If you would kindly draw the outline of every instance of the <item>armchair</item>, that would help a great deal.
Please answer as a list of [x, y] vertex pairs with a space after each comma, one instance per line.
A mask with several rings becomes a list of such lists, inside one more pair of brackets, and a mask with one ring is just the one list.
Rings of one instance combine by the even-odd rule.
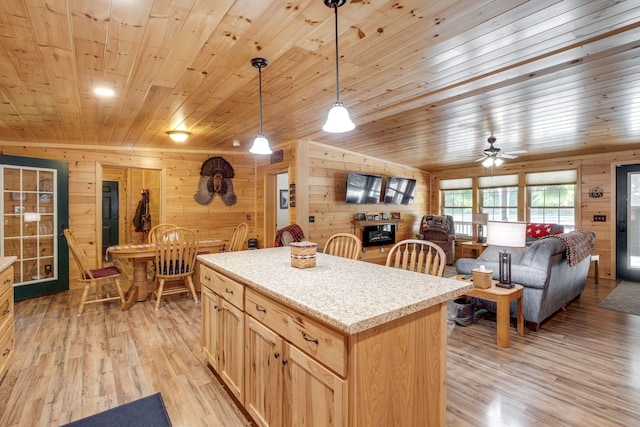
[[443, 249], [446, 255], [446, 263], [449, 265], [453, 265], [455, 252], [454, 248], [455, 238], [454, 221], [452, 215], [425, 215], [421, 221], [420, 230], [416, 237], [417, 239], [429, 241], [435, 243]]

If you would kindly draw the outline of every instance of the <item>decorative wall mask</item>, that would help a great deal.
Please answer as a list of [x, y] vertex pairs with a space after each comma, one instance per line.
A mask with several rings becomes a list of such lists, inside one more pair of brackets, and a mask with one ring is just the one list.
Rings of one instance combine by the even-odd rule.
[[204, 162], [201, 168], [198, 190], [194, 196], [194, 200], [201, 205], [206, 205], [211, 201], [217, 192], [226, 206], [231, 206], [236, 204], [237, 198], [233, 190], [232, 178], [234, 177], [234, 172], [232, 167], [226, 160], [221, 157], [211, 157]]

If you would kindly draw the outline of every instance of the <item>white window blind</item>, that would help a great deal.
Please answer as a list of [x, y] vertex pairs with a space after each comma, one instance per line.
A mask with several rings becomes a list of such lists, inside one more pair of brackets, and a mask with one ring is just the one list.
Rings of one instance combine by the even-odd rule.
[[545, 172], [531, 173], [526, 173], [526, 185], [539, 185], [562, 184], [575, 184], [577, 180], [577, 171], [575, 170], [565, 170]]
[[440, 190], [466, 189], [473, 187], [472, 186], [472, 178], [461, 178], [459, 179], [454, 179], [444, 180], [440, 181]]
[[503, 175], [489, 176], [479, 177], [478, 184], [480, 189], [481, 188], [510, 187], [518, 185], [518, 174], [513, 174], [509, 175]]

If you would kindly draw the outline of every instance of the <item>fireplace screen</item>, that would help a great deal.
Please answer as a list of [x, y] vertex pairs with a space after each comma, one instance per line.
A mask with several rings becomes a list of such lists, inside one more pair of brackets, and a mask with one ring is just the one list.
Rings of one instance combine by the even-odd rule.
[[365, 247], [387, 245], [395, 243], [395, 224], [386, 224], [384, 225], [365, 226], [363, 229], [363, 246]]

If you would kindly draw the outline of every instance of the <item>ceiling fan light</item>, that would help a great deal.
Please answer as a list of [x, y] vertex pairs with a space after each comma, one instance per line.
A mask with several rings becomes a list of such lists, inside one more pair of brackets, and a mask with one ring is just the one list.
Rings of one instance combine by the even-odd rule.
[[497, 167], [501, 166], [504, 162], [501, 158], [496, 158], [494, 161], [494, 165]]
[[491, 167], [494, 163], [494, 162], [493, 158], [489, 157], [483, 161], [482, 164], [485, 168]]
[[269, 142], [263, 134], [258, 134], [256, 138], [254, 139], [253, 144], [249, 151], [254, 154], [259, 154], [264, 155], [273, 153], [271, 149], [270, 150]]
[[349, 112], [341, 101], [336, 101], [333, 105], [328, 114], [327, 120], [322, 129], [327, 132], [332, 133], [341, 133], [350, 131], [354, 129], [355, 125], [350, 118]]
[[175, 142], [184, 142], [190, 136], [190, 132], [182, 130], [171, 130], [173, 131], [168, 131], [167, 133], [171, 139]]

